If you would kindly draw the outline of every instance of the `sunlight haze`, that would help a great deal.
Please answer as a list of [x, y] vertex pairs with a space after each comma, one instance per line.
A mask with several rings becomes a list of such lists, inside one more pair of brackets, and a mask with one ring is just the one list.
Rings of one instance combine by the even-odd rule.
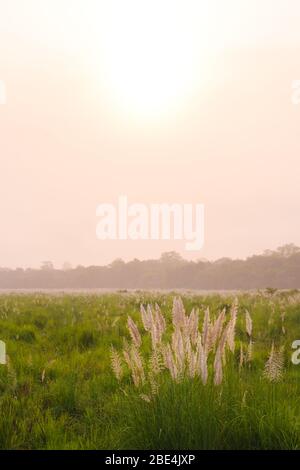
[[[100, 1], [92, 0], [2, 0], [0, 8], [0, 80], [5, 84], [6, 100], [0, 107], [0, 202], [1, 220], [0, 243], [0, 266], [16, 267], [39, 266], [43, 260], [51, 260], [59, 268], [66, 260], [75, 265], [105, 264], [120, 256], [123, 260], [158, 258], [163, 251], [175, 250], [188, 259], [230, 257], [245, 257], [288, 243], [300, 244], [299, 204], [300, 192], [300, 106], [292, 104], [292, 82], [300, 78], [300, 2], [291, 0], [232, 0], [224, 1], [119, 0]], [[198, 252], [185, 252], [183, 241], [100, 241], [96, 239], [96, 207], [101, 203], [116, 203], [120, 194], [126, 194], [131, 203], [200, 203], [205, 205], [205, 246]]]

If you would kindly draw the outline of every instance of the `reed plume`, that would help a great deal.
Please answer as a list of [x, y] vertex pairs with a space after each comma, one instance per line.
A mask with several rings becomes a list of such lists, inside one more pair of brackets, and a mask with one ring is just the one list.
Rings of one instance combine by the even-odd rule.
[[197, 343], [197, 350], [196, 348], [197, 356], [197, 365], [198, 373], [200, 376], [203, 384], [205, 385], [207, 382], [208, 376], [207, 359], [207, 355], [206, 350], [203, 348], [202, 341], [200, 333], [198, 336]]
[[186, 318], [184, 306], [181, 298], [179, 297], [175, 297], [173, 301], [172, 316], [173, 324], [175, 328], [179, 327], [184, 327], [186, 324]]
[[[172, 331], [167, 328], [166, 319], [158, 304], [140, 307], [141, 319], [144, 329], [150, 340], [150, 351], [145, 359], [142, 355], [142, 338], [138, 327], [131, 317], [128, 317], [127, 324], [131, 341], [124, 339], [123, 356], [112, 348], [111, 353], [112, 369], [118, 381], [124, 376], [123, 361], [127, 364], [135, 387], [147, 386], [147, 393], [139, 395], [146, 401], [150, 401], [159, 391], [159, 384], [164, 373], [168, 373], [174, 382], [179, 382], [183, 379], [192, 379], [199, 377], [203, 385], [207, 384], [209, 377], [209, 371], [213, 369], [213, 382], [215, 386], [220, 386], [224, 379], [227, 356], [234, 353], [236, 340], [236, 327], [238, 316], [238, 302], [236, 298], [231, 307], [229, 319], [226, 318], [226, 308], [222, 309], [214, 318], [208, 306], [204, 313], [204, 318], [200, 329], [198, 310], [192, 309], [189, 316], [186, 312], [181, 297], [175, 297], [173, 301], [172, 314]], [[273, 345], [264, 370], [264, 376], [273, 383], [281, 379], [284, 363], [282, 349], [276, 351]], [[240, 372], [245, 363], [252, 360], [253, 352], [253, 343], [252, 339], [253, 325], [252, 319], [248, 310], [245, 310], [245, 317], [246, 332], [250, 340], [246, 350], [240, 342], [240, 350], [238, 358], [234, 362]]]
[[127, 324], [129, 332], [133, 342], [134, 343], [136, 347], [140, 347], [141, 343], [141, 336], [140, 334], [137, 326], [130, 316], [128, 318]]
[[252, 336], [252, 332], [253, 324], [251, 317], [248, 310], [247, 309], [245, 314], [246, 324], [246, 331], [249, 337], [251, 337]]
[[203, 325], [202, 332], [202, 336], [203, 346], [207, 353], [208, 351], [209, 353], [209, 341], [210, 321], [210, 311], [208, 306], [205, 311]]
[[235, 330], [237, 318], [238, 310], [238, 300], [236, 299], [232, 306], [231, 311], [231, 315], [230, 320], [228, 324], [227, 337], [227, 342], [230, 350], [233, 354], [235, 347]]
[[111, 359], [112, 369], [118, 381], [119, 381], [122, 379], [123, 375], [123, 370], [121, 358], [118, 352], [112, 347], [111, 348]]
[[178, 381], [179, 375], [179, 373], [174, 358], [170, 344], [169, 343], [163, 347], [162, 352], [166, 368], [168, 369], [170, 373], [173, 380]]
[[283, 348], [281, 348], [276, 350], [273, 342], [272, 345], [270, 353], [267, 361], [265, 365], [264, 373], [264, 377], [268, 379], [271, 382], [277, 382], [281, 380], [283, 374], [284, 360], [284, 352]]
[[215, 357], [214, 364], [214, 383], [215, 385], [219, 385], [222, 383], [223, 377], [223, 373], [222, 356], [222, 352], [220, 347], [218, 347]]

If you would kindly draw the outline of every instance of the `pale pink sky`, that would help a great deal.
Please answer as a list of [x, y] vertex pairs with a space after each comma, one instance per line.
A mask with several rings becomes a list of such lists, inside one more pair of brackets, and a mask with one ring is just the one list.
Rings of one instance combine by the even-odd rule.
[[[0, 0], [0, 78], [6, 85], [7, 103], [0, 106], [0, 266], [39, 266], [42, 260], [52, 260], [57, 267], [67, 260], [74, 264], [106, 264], [118, 256], [126, 259], [159, 257], [162, 251], [175, 250], [188, 258], [243, 257], [290, 242], [300, 245], [299, 201], [300, 197], [300, 106], [292, 105], [292, 81], [300, 78], [300, 2], [296, 0], [235, 0], [209, 2], [156, 0], [136, 1], [56, 0]], [[181, 241], [102, 242], [96, 239], [96, 206], [103, 202], [116, 202], [119, 194], [126, 194], [130, 202], [185, 202], [205, 204], [205, 246], [200, 252], [186, 253]], [[150, 72], [152, 81], [135, 90]], [[139, 76], [138, 62], [147, 69]], [[172, 90], [172, 97], [164, 100], [168, 89]], [[166, 56], [161, 56], [160, 45]]]

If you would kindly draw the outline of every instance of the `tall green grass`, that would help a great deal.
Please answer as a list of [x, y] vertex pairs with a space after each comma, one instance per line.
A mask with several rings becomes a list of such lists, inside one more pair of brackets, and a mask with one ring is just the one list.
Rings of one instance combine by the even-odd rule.
[[[0, 449], [120, 449], [124, 448], [155, 449], [300, 449], [300, 366], [293, 365], [290, 360], [292, 342], [300, 337], [300, 302], [298, 293], [244, 294], [239, 297], [240, 310], [249, 309], [253, 322], [253, 361], [240, 374], [237, 367], [238, 349], [232, 358], [233, 366], [227, 365], [222, 384], [216, 388], [211, 373], [208, 383], [204, 386], [199, 377], [175, 383], [166, 372], [161, 375], [158, 393], [149, 403], [141, 399], [139, 390], [135, 388], [128, 370], [121, 384], [113, 376], [110, 361], [111, 346], [121, 352], [124, 338], [130, 339], [126, 325], [129, 314], [140, 327], [140, 303], [157, 302], [168, 321], [172, 306], [173, 294], [135, 292], [125, 293], [100, 295], [67, 295], [55, 296], [40, 294], [0, 295], [0, 339], [6, 342], [9, 364], [0, 368]], [[285, 346], [285, 363], [283, 379], [277, 383], [271, 384], [263, 377], [262, 372], [273, 342]], [[217, 295], [205, 296], [185, 294], [183, 298], [186, 309], [199, 308], [201, 316], [208, 305], [213, 313], [233, 303], [233, 296], [224, 297]], [[238, 321], [236, 331], [237, 342], [247, 343], [242, 314]], [[149, 354], [149, 343], [142, 346], [142, 354]], [[284, 310], [285, 314], [283, 334], [281, 314]]]

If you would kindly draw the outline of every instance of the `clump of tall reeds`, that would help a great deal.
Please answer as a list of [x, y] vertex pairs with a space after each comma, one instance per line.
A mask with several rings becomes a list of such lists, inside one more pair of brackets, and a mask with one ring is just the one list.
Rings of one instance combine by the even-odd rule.
[[[149, 390], [149, 394], [139, 393], [144, 400], [149, 401], [158, 391], [159, 376], [163, 373], [168, 373], [174, 382], [180, 382], [185, 379], [192, 379], [199, 377], [203, 385], [207, 384], [210, 376], [215, 386], [221, 386], [228, 357], [234, 355], [236, 344], [236, 326], [239, 312], [238, 299], [234, 300], [228, 312], [225, 308], [213, 317], [208, 306], [204, 311], [201, 323], [199, 310], [194, 308], [188, 315], [180, 297], [175, 297], [173, 301], [171, 325], [167, 325], [167, 321], [158, 304], [140, 307], [141, 321], [144, 331], [143, 335], [136, 323], [129, 315], [127, 325], [131, 340], [129, 343], [125, 338], [122, 354], [112, 348], [111, 353], [112, 367], [116, 377], [120, 381], [124, 375], [124, 365], [129, 370], [135, 387], [140, 388], [147, 384]], [[268, 361], [265, 366], [264, 376], [273, 383], [281, 379], [283, 367], [283, 350], [275, 350], [273, 345]], [[253, 324], [249, 311], [245, 310], [245, 331], [249, 339], [245, 352], [241, 343], [237, 370], [241, 371], [243, 364], [252, 361], [253, 342], [252, 338]], [[142, 353], [143, 338], [149, 335], [150, 354]]]
[[[187, 315], [181, 297], [175, 297], [173, 301], [172, 314], [172, 325], [167, 325], [166, 319], [158, 305], [153, 306], [149, 304], [140, 308], [141, 320], [146, 335], [150, 335], [151, 350], [147, 357], [141, 352], [142, 340], [142, 335], [139, 328], [132, 318], [128, 318], [127, 325], [131, 341], [124, 340], [124, 347], [121, 355], [113, 348], [111, 352], [112, 366], [116, 378], [120, 381], [124, 375], [124, 362], [130, 372], [134, 384], [137, 388], [147, 383], [150, 387], [150, 395], [157, 393], [158, 387], [157, 377], [164, 371], [168, 373], [173, 381], [179, 382], [186, 378], [192, 379], [198, 375], [204, 386], [209, 379], [209, 372], [213, 377], [213, 381], [216, 386], [221, 384], [223, 379], [223, 370], [226, 363], [226, 354], [234, 354], [236, 325], [238, 313], [238, 300], [234, 301], [228, 315], [225, 308], [214, 317], [211, 313], [209, 307], [205, 309], [201, 326], [199, 310], [194, 309]], [[247, 319], [247, 330], [251, 337], [252, 322], [249, 313]], [[150, 399], [149, 395], [140, 394], [146, 400]]]

